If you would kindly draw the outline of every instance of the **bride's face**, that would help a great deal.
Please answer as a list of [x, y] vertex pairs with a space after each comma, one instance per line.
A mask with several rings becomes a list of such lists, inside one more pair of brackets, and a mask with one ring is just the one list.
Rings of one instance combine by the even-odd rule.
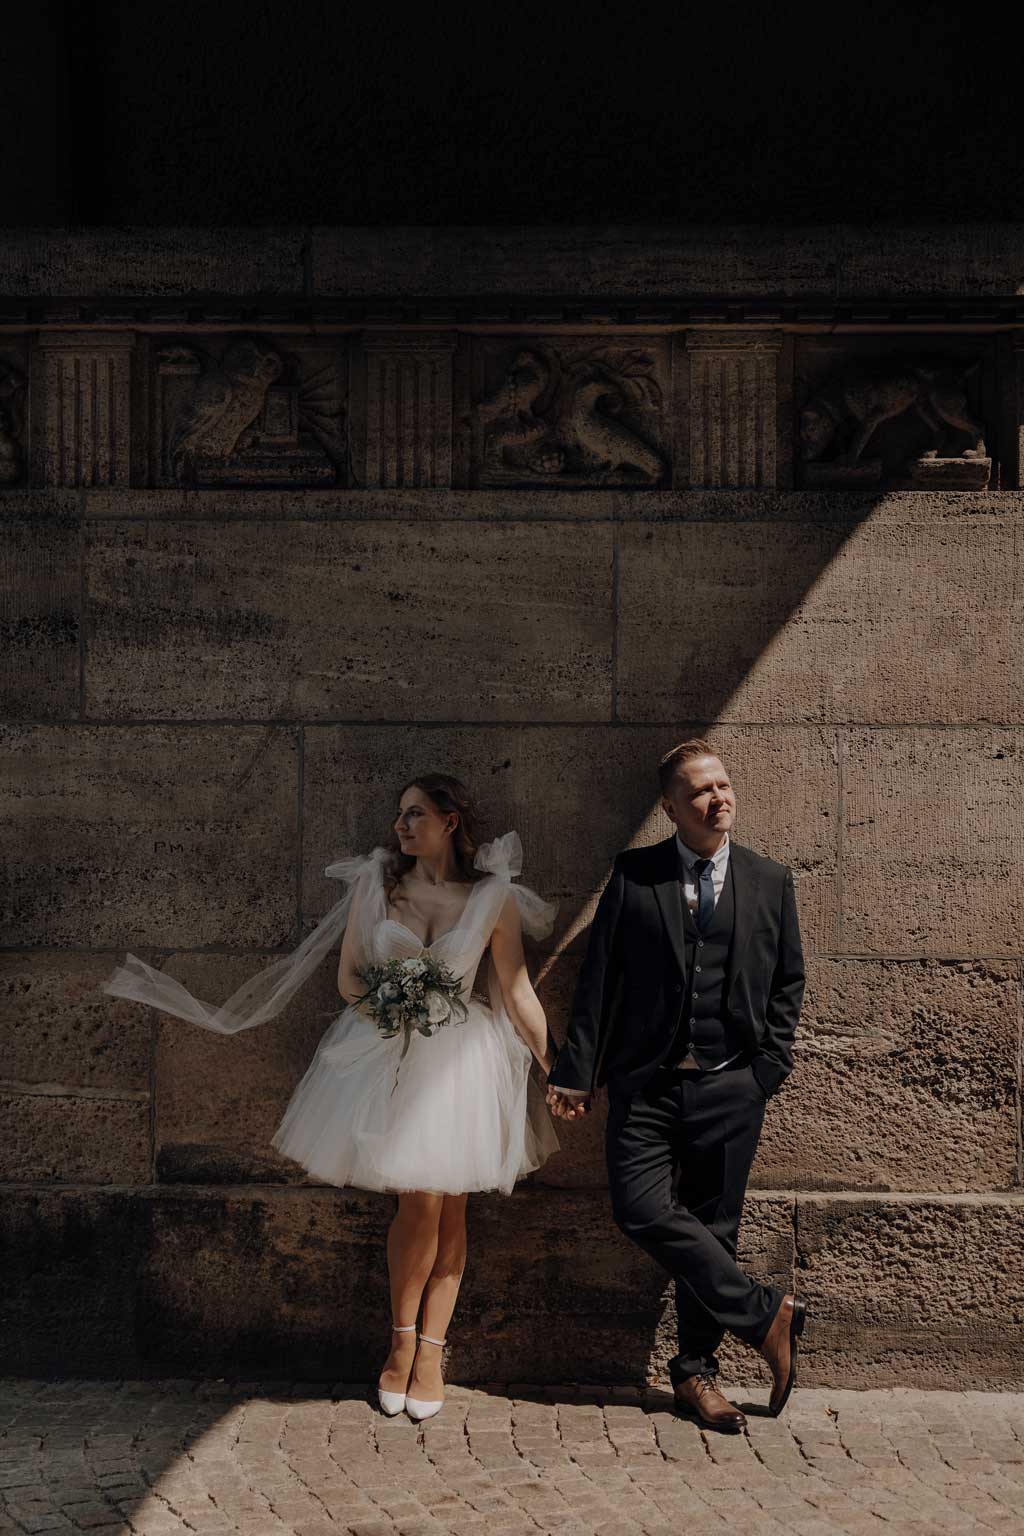
[[402, 794], [399, 810], [394, 826], [403, 853], [415, 857], [430, 858], [441, 854], [448, 843], [457, 821], [455, 813], [442, 813], [422, 790], [412, 786]]

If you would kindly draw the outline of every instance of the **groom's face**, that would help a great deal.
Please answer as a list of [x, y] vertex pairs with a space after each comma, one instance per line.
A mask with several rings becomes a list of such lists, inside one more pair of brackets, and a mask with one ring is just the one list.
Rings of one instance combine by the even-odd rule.
[[719, 757], [709, 755], [680, 762], [662, 802], [664, 809], [675, 825], [683, 841], [697, 850], [719, 847], [725, 834], [731, 832], [736, 820], [736, 796], [729, 776]]

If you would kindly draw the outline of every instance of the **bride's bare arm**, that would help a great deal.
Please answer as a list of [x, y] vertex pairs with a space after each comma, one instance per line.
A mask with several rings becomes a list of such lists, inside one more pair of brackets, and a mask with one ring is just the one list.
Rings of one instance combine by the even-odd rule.
[[555, 1054], [550, 1048], [546, 1017], [529, 978], [522, 944], [520, 916], [516, 897], [508, 895], [490, 939], [491, 951], [504, 1002], [514, 1025], [546, 1074], [553, 1068]]
[[341, 945], [338, 975], [338, 988], [341, 996], [346, 1002], [353, 1003], [366, 989], [361, 974], [361, 966], [365, 963], [358, 937], [361, 927], [359, 909], [362, 893], [357, 886], [354, 893]]

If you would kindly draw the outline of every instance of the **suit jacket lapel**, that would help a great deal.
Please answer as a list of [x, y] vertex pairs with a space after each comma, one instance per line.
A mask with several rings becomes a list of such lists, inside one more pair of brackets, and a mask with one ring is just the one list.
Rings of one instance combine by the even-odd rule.
[[755, 862], [748, 857], [748, 850], [742, 845], [731, 842], [729, 860], [732, 871], [734, 913], [733, 924], [733, 940], [727, 957], [725, 987], [725, 994], [727, 998], [735, 976], [742, 963], [744, 952], [752, 930], [752, 924], [761, 877], [760, 871]]
[[681, 972], [686, 976], [686, 942], [683, 936], [683, 892], [679, 880], [679, 852], [674, 835], [655, 847], [658, 858], [658, 866], [654, 879], [654, 890], [669, 939]]

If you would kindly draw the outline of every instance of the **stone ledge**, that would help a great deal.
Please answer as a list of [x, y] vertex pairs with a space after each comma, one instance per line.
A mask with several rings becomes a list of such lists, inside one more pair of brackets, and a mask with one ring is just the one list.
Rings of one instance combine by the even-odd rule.
[[856, 524], [868, 520], [920, 525], [960, 520], [973, 523], [1021, 521], [1024, 503], [1020, 491], [849, 492], [700, 490], [493, 491], [468, 489], [348, 489], [284, 491], [272, 488], [176, 491], [138, 487], [115, 490], [56, 491], [44, 488], [0, 490], [0, 525], [35, 524], [43, 528], [74, 527], [84, 518], [89, 521], [314, 521], [318, 520], [519, 522], [661, 522]]
[[[0, 1210], [9, 1255], [3, 1348], [9, 1371], [116, 1374], [309, 1373], [312, 1379], [369, 1379], [388, 1323], [382, 1243], [393, 1202], [386, 1198], [328, 1187], [44, 1189], [8, 1186]], [[1021, 1386], [1015, 1319], [1020, 1309], [1019, 1253], [1024, 1196], [841, 1196], [761, 1192], [749, 1197], [740, 1240], [740, 1262], [776, 1285], [800, 1288], [812, 1310], [800, 1357], [802, 1385], [937, 1385], [954, 1377], [962, 1387]], [[471, 1261], [460, 1300], [463, 1324], [451, 1353], [452, 1380], [657, 1379], [673, 1349], [669, 1289], [661, 1272], [614, 1229], [604, 1191], [520, 1190], [509, 1199], [475, 1197], [470, 1203]], [[722, 1351], [733, 1379], [750, 1379], [751, 1352], [738, 1346]]]
[[108, 228], [106, 227], [7, 229], [0, 253], [0, 293], [16, 295], [87, 295], [91, 298], [106, 295], [160, 297], [213, 293], [302, 295], [304, 288], [303, 254], [304, 232], [296, 228], [168, 228], [134, 227]]
[[1024, 291], [1024, 226], [1017, 224], [930, 225], [896, 223], [803, 225], [725, 224], [320, 227], [309, 232], [301, 227], [134, 227], [25, 228], [8, 232], [0, 265], [0, 291], [13, 295], [189, 295], [202, 293], [304, 295], [304, 253], [308, 239], [313, 294], [448, 296], [453, 293], [586, 296], [608, 294], [645, 300], [667, 294], [793, 297], [1017, 296]]

